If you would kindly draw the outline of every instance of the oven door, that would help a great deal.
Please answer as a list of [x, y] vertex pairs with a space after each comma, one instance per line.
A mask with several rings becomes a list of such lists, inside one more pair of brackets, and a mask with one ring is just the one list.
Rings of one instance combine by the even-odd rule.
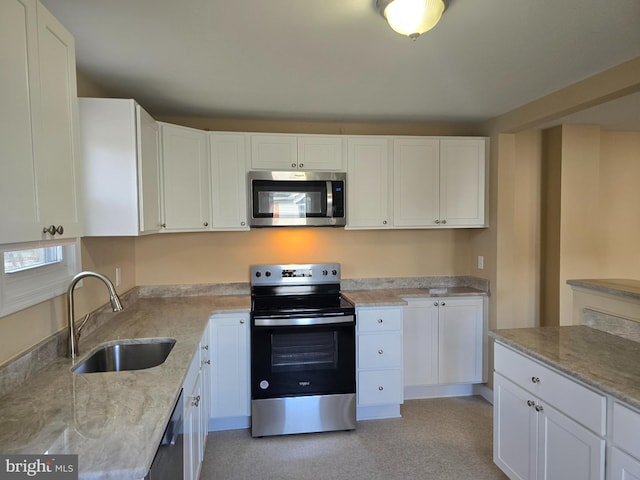
[[253, 319], [251, 342], [251, 360], [252, 400], [297, 396], [355, 393], [355, 317], [350, 315], [338, 317], [322, 317], [314, 319], [277, 318], [261, 319]]

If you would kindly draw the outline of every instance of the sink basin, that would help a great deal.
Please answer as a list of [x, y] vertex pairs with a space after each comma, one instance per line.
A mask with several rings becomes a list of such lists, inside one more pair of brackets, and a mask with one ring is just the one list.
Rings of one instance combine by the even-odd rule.
[[72, 372], [76, 374], [138, 370], [154, 367], [163, 363], [166, 359], [175, 344], [176, 340], [171, 338], [155, 338], [142, 340], [126, 340], [108, 343], [101, 346], [90, 355], [72, 368]]

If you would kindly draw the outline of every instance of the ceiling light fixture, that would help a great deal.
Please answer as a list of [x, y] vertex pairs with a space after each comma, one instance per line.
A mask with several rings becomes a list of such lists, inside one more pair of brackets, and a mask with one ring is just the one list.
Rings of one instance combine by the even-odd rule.
[[444, 0], [377, 0], [377, 7], [379, 12], [387, 21], [393, 30], [414, 40], [424, 33], [432, 29], [439, 21], [446, 7]]

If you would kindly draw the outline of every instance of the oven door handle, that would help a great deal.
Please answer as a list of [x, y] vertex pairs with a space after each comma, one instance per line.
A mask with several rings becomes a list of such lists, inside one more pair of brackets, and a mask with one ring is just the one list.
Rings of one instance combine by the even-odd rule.
[[254, 325], [258, 327], [289, 326], [299, 326], [322, 325], [348, 323], [355, 323], [355, 319], [354, 315], [347, 315], [343, 316], [320, 317], [298, 318], [284, 318], [254, 319]]

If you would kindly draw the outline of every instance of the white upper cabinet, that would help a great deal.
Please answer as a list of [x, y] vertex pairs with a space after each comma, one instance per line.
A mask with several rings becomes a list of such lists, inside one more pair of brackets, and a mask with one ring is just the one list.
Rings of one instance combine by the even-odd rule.
[[437, 138], [395, 138], [393, 155], [394, 173], [394, 226], [401, 228], [448, 227], [485, 227], [485, 161], [486, 139], [465, 137], [455, 138]]
[[208, 134], [204, 131], [160, 122], [162, 163], [162, 176], [163, 232], [208, 230], [211, 221], [210, 208], [210, 186]]
[[241, 133], [217, 133], [211, 133], [209, 138], [211, 165], [211, 180], [213, 223], [212, 230], [248, 230], [247, 213], [247, 182], [246, 178], [247, 146], [248, 135]]
[[394, 227], [419, 227], [427, 225], [434, 225], [440, 214], [439, 186], [440, 166], [439, 149], [440, 143], [438, 139], [420, 138], [413, 139], [405, 138], [393, 140], [394, 204]]
[[161, 231], [160, 189], [159, 127], [153, 118], [131, 99], [80, 98], [81, 139], [83, 160], [83, 189], [85, 236], [132, 236]]
[[0, 243], [10, 243], [51, 238], [51, 234], [43, 234], [43, 229], [53, 225], [56, 230], [53, 236], [78, 237], [82, 232], [77, 193], [77, 161], [78, 149], [77, 102], [74, 39], [66, 29], [40, 4], [33, 0], [5, 0], [0, 5], [0, 84], [4, 85], [0, 96], [3, 105], [0, 111], [0, 143], [3, 149], [0, 180], [0, 221], [3, 225]]
[[334, 171], [343, 171], [344, 167], [342, 146], [343, 140], [342, 136], [322, 135], [262, 134], [251, 134], [251, 169], [260, 170], [288, 171], [293, 170]]
[[390, 167], [389, 144], [388, 138], [371, 136], [372, 137], [351, 137], [347, 139], [347, 228], [387, 228], [392, 227], [390, 203]]
[[481, 227], [486, 225], [485, 214], [485, 196], [486, 192], [485, 179], [485, 161], [487, 146], [487, 138], [449, 138], [440, 140], [440, 223], [446, 222], [446, 226], [473, 227]]

